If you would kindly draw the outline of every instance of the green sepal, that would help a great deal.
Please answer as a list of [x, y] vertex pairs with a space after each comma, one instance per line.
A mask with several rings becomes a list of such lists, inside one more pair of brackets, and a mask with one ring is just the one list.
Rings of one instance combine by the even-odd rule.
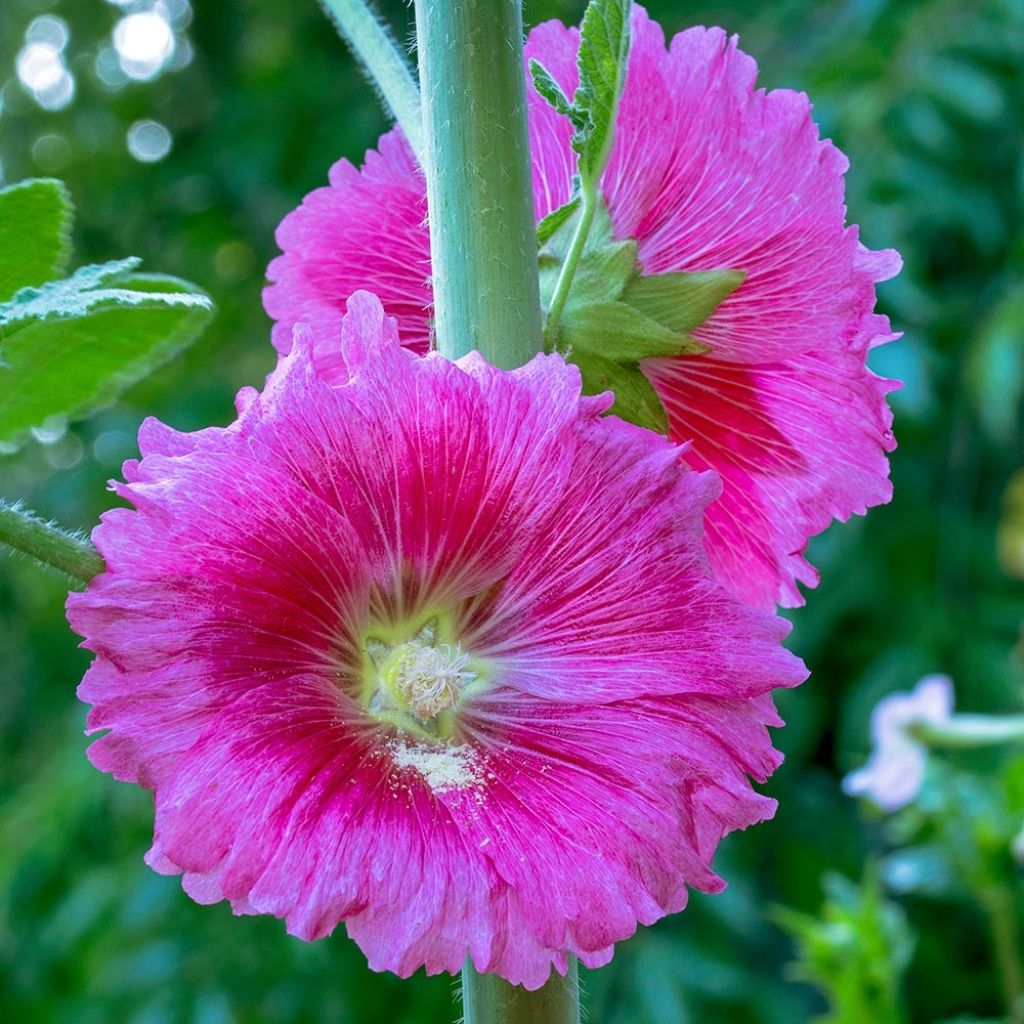
[[705, 322], [720, 304], [744, 282], [747, 272], [740, 270], [716, 270], [696, 272], [672, 272], [650, 276], [634, 275], [622, 294], [622, 301], [642, 312], [668, 329], [679, 332], [691, 332]]
[[579, 367], [583, 380], [583, 391], [592, 395], [607, 391], [615, 392], [615, 401], [611, 409], [612, 413], [636, 425], [664, 435], [668, 433], [667, 415], [654, 389], [637, 364], [625, 364], [601, 357], [585, 349], [574, 349], [571, 360]]
[[640, 359], [700, 354], [708, 351], [707, 347], [687, 334], [681, 334], [669, 329], [623, 301], [611, 301], [568, 307], [563, 317], [560, 338], [574, 356], [582, 348], [611, 361], [628, 365], [638, 363]]
[[[561, 318], [557, 346], [581, 369], [587, 394], [608, 390], [616, 392], [615, 414], [646, 428], [667, 432], [667, 419], [657, 395], [639, 366], [643, 359], [705, 354], [709, 349], [692, 334], [745, 279], [745, 271], [727, 270], [642, 275], [635, 240], [616, 240], [608, 209], [600, 198]], [[544, 238], [538, 255], [542, 305], [548, 310], [582, 210], [567, 204], [548, 217], [559, 215], [559, 220]]]
[[40, 285], [65, 272], [70, 253], [70, 231], [73, 209], [70, 197], [62, 182], [51, 179], [31, 179], [0, 189], [0, 302], [6, 302], [22, 288]]

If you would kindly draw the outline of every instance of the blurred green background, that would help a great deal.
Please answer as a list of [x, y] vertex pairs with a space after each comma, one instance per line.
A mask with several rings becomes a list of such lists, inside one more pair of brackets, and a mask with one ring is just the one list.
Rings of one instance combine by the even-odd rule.
[[[868, 246], [900, 248], [907, 269], [880, 289], [882, 306], [906, 338], [876, 353], [875, 369], [907, 381], [893, 398], [900, 446], [893, 458], [896, 501], [814, 541], [811, 553], [824, 581], [794, 618], [792, 644], [814, 670], [810, 683], [779, 700], [789, 725], [776, 736], [788, 760], [766, 789], [781, 802], [775, 821], [725, 841], [717, 861], [731, 888], [638, 935], [584, 982], [593, 1024], [708, 1021], [795, 1024], [826, 1014], [825, 981], [835, 1022], [998, 1020], [1001, 1004], [981, 892], [1002, 891], [1020, 923], [1020, 872], [1008, 849], [1024, 813], [1024, 767], [995, 755], [950, 762], [921, 807], [887, 821], [842, 795], [838, 780], [867, 755], [869, 710], [882, 695], [938, 670], [953, 675], [961, 708], [994, 713], [1022, 709], [1019, 627], [1024, 618], [1024, 501], [1006, 492], [1023, 458], [1020, 414], [1024, 369], [1024, 1], [1007, 0], [650, 0], [649, 10], [672, 32], [694, 23], [723, 24], [761, 64], [763, 85], [808, 90], [824, 132], [849, 154], [848, 204]], [[0, 453], [0, 491], [72, 526], [89, 527], [112, 501], [103, 484], [135, 450], [134, 433], [146, 414], [186, 429], [230, 420], [235, 389], [260, 382], [274, 361], [259, 294], [277, 223], [343, 154], [357, 162], [386, 126], [375, 97], [312, 0], [0, 0], [0, 184], [38, 175], [65, 178], [78, 205], [74, 264], [137, 254], [149, 269], [181, 275], [208, 289], [220, 309], [214, 325], [191, 350], [89, 423], [43, 432], [20, 451]], [[38, 1022], [445, 1022], [458, 1016], [452, 979], [374, 976], [343, 934], [310, 946], [289, 938], [272, 918], [233, 919], [227, 906], [199, 907], [141, 863], [151, 829], [150, 797], [93, 771], [84, 759], [83, 714], [73, 690], [88, 661], [64, 622], [62, 583], [26, 564], [0, 554], [0, 1020]], [[579, 19], [583, 0], [526, 0], [527, 21]], [[899, 1018], [871, 1009], [871, 987], [885, 989], [909, 959]], [[412, 11], [397, 0], [381, 6], [406, 38]]]

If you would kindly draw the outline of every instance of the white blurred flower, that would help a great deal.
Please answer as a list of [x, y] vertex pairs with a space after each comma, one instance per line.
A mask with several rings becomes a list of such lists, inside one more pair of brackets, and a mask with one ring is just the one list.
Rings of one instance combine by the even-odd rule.
[[927, 748], [909, 734], [908, 727], [920, 723], [941, 724], [950, 718], [953, 708], [953, 684], [949, 676], [933, 675], [921, 679], [910, 693], [903, 692], [891, 694], [880, 701], [872, 712], [871, 729], [874, 748], [868, 761], [863, 767], [843, 778], [843, 790], [850, 795], [864, 795], [884, 811], [894, 811], [910, 803], [918, 793], [923, 783], [927, 760]]

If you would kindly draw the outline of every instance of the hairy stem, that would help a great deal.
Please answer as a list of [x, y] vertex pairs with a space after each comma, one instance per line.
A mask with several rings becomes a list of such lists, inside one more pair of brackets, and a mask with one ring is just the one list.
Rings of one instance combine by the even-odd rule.
[[521, 5], [519, 0], [416, 0], [416, 18], [425, 143], [424, 157], [430, 226], [436, 346], [445, 356], [455, 359], [475, 349], [494, 365], [511, 369], [528, 361], [542, 346], [536, 234], [527, 124]]
[[510, 985], [497, 976], [480, 974], [468, 962], [462, 973], [464, 1024], [578, 1024], [580, 1016], [578, 969], [574, 958], [565, 977], [555, 975], [539, 990], [530, 992], [520, 987]]
[[89, 541], [68, 532], [50, 522], [44, 520], [17, 504], [0, 499], [0, 544], [26, 555], [47, 567], [57, 570], [77, 582], [85, 585], [104, 568], [103, 560]]
[[423, 150], [423, 128], [419, 93], [413, 69], [387, 28], [364, 0], [321, 0], [326, 11], [331, 17], [339, 32], [362, 63], [416, 154], [421, 157]]

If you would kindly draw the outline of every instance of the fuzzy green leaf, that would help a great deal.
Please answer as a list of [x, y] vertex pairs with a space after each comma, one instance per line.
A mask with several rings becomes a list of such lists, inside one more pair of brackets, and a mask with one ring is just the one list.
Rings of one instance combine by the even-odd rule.
[[530, 71], [534, 86], [540, 96], [546, 100], [558, 113], [569, 118], [578, 129], [585, 125], [585, 121], [564, 92], [561, 87], [544, 65], [535, 59], [531, 59], [529, 63]]
[[[28, 429], [51, 417], [83, 418], [109, 402], [188, 345], [208, 323], [213, 312], [210, 300], [188, 283], [171, 277], [137, 274], [114, 274], [114, 267], [135, 266], [132, 260], [97, 268], [85, 268], [68, 281], [56, 282], [0, 307], [0, 328], [6, 365], [0, 368], [0, 442], [21, 441]], [[86, 282], [117, 287], [84, 288]], [[26, 308], [36, 310], [34, 315], [24, 316]]]
[[574, 108], [586, 118], [586, 126], [572, 142], [580, 156], [579, 167], [582, 178], [594, 182], [598, 180], [609, 155], [613, 138], [614, 121], [625, 80], [630, 42], [630, 20], [631, 0], [592, 0], [585, 12], [580, 32], [580, 44], [578, 55], [579, 85], [573, 99]]
[[73, 214], [71, 201], [64, 184], [51, 178], [24, 181], [0, 190], [0, 303], [8, 300], [21, 288], [40, 285], [52, 278], [64, 273], [70, 253], [70, 228]]
[[211, 309], [212, 305], [208, 297], [201, 293], [180, 291], [161, 294], [119, 287], [126, 275], [138, 268], [141, 261], [133, 256], [125, 259], [81, 268], [68, 279], [48, 282], [41, 287], [22, 287], [9, 302], [0, 304], [0, 339], [8, 340], [13, 333], [30, 323], [87, 316], [96, 311], [121, 306], [155, 307], [170, 306]]
[[579, 172], [587, 187], [595, 189], [610, 154], [614, 136], [614, 122], [626, 77], [630, 44], [630, 24], [631, 0], [591, 0], [585, 12], [581, 27], [577, 64], [579, 84], [571, 101], [548, 70], [536, 60], [530, 60], [530, 71], [536, 91], [560, 114], [568, 118], [574, 129], [571, 145], [579, 156]]

